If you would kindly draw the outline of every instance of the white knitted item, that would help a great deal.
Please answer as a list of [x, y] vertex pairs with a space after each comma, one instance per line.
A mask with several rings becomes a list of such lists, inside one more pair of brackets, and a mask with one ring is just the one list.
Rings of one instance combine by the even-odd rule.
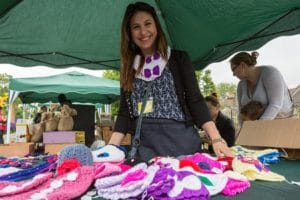
[[113, 145], [107, 145], [103, 147], [94, 151], [92, 151], [93, 159], [94, 162], [120, 162], [124, 160], [125, 158], [125, 153], [117, 147]]

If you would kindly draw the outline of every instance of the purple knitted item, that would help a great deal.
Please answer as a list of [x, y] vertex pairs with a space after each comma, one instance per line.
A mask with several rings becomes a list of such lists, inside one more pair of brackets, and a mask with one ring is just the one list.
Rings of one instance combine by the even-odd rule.
[[195, 199], [193, 200], [209, 199], [209, 193], [205, 186], [201, 183], [200, 179], [191, 172], [187, 171], [177, 171], [171, 168], [161, 168], [156, 174], [151, 184], [143, 194], [138, 197], [130, 199], [151, 199], [176, 200]]

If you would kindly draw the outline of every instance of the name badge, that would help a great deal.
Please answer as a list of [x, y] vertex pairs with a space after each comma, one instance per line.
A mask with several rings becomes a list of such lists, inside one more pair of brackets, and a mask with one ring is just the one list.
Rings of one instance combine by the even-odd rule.
[[[144, 103], [146, 103], [144, 111], [144, 113], [149, 113], [153, 112], [153, 98], [151, 97]], [[140, 102], [142, 101], [138, 102], [138, 114], [142, 113], [141, 112], [142, 106], [142, 102]]]

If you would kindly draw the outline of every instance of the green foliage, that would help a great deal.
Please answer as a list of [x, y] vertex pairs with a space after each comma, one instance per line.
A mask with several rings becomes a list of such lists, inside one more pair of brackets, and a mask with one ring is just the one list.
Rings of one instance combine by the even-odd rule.
[[103, 77], [108, 79], [115, 80], [120, 80], [120, 72], [116, 70], [105, 70], [103, 74]]
[[217, 85], [216, 90], [217, 88], [217, 93], [220, 99], [221, 98], [225, 98], [232, 94], [235, 94], [237, 89], [237, 88], [236, 84], [230, 83], [221, 83]]
[[[105, 72], [104, 70], [103, 77], [105, 78], [113, 80], [120, 80], [120, 72], [116, 70], [106, 70]], [[111, 110], [112, 120], [116, 114], [117, 116], [117, 114], [119, 107], [119, 103], [121, 102], [117, 101], [111, 104]]]
[[196, 71], [196, 78], [199, 84], [200, 89], [203, 96], [207, 96], [216, 91], [216, 87], [213, 81], [212, 80], [211, 76], [211, 72], [210, 70], [207, 70], [203, 71]]

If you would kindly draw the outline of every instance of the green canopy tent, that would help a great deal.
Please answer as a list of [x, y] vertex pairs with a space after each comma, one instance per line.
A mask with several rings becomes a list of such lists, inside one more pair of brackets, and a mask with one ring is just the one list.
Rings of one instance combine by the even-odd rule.
[[[120, 26], [125, 8], [133, 0], [91, 0], [87, 1], [77, 0], [0, 0], [0, 63], [8, 63], [26, 67], [27, 66], [43, 65], [58, 68], [63, 68], [71, 66], [77, 66], [90, 69], [119, 69]], [[235, 52], [242, 50], [250, 50], [257, 49], [273, 38], [283, 35], [291, 35], [300, 33], [300, 0], [246, 0], [204, 0], [144, 0], [156, 8], [158, 14], [171, 47], [186, 50], [189, 54], [196, 69], [203, 69], [210, 63], [223, 60]]]
[[110, 80], [77, 72], [69, 72], [67, 73], [44, 77], [23, 78], [19, 78], [11, 79], [9, 83], [9, 90], [18, 92], [20, 98], [23, 103], [33, 103], [58, 102], [57, 98], [59, 94], [64, 93], [67, 97], [67, 98], [73, 102], [86, 103], [91, 103], [95, 104], [98, 103], [109, 104], [119, 99], [120, 95], [120, 86], [119, 81]]
[[[67, 98], [73, 102], [84, 103], [90, 103], [97, 104], [95, 103], [109, 104], [119, 99], [120, 95], [120, 86], [119, 81], [110, 80], [77, 72], [69, 72], [67, 73], [44, 77], [23, 78], [19, 78], [11, 79], [9, 83], [9, 107], [13, 102], [18, 95], [23, 103], [35, 103], [58, 102], [58, 95], [62, 93], [66, 95]], [[7, 140], [9, 144], [10, 130], [10, 119], [11, 113], [9, 109], [8, 115]]]

